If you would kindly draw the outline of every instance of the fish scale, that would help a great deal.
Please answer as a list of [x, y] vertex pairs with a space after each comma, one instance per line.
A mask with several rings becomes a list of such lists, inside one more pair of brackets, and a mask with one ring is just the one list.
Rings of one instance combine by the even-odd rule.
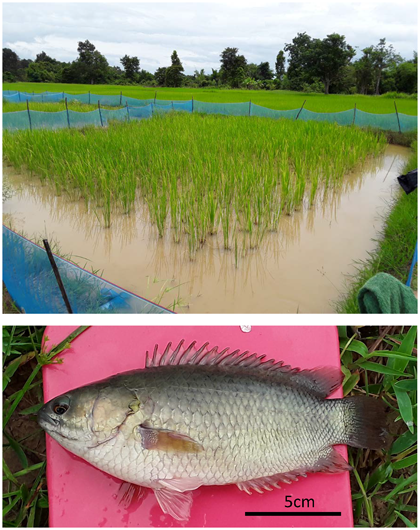
[[[129, 372], [74, 390], [47, 403], [39, 413], [39, 423], [62, 445], [104, 471], [129, 483], [153, 488], [159, 503], [164, 511], [181, 520], [188, 516], [192, 501], [189, 491], [204, 485], [236, 484], [245, 491], [271, 489], [279, 482], [292, 480], [306, 473], [319, 471], [338, 472], [348, 469], [348, 465], [331, 446], [341, 443], [348, 443], [357, 447], [378, 447], [382, 444], [383, 424], [377, 400], [356, 397], [333, 400], [324, 399], [340, 384], [342, 375], [331, 369], [298, 370], [258, 357], [254, 354], [201, 349], [181, 348], [182, 342], [174, 352], [168, 347], [161, 357], [155, 351], [151, 361], [147, 358], [146, 369]], [[55, 412], [57, 404], [65, 413], [61, 416]]]

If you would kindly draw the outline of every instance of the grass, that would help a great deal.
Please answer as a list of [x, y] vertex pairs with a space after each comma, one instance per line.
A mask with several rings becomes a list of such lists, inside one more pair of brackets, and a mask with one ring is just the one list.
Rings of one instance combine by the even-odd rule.
[[[359, 313], [357, 295], [362, 286], [372, 277], [381, 271], [392, 275], [405, 284], [409, 272], [417, 238], [417, 212], [418, 190], [414, 191], [407, 196], [401, 189], [397, 197], [390, 205], [390, 212], [387, 218], [385, 226], [379, 240], [377, 250], [370, 254], [368, 260], [356, 262], [357, 273], [349, 281], [349, 289], [344, 297], [338, 303], [337, 310], [341, 313]], [[405, 173], [417, 167], [417, 142], [413, 142], [412, 147], [412, 154], [402, 172]], [[413, 290], [417, 290], [417, 272], [418, 268], [416, 265], [412, 286]]]
[[[391, 438], [386, 449], [381, 451], [373, 451], [349, 448], [349, 460], [354, 469], [351, 473], [351, 485], [354, 513], [355, 526], [369, 527], [416, 526], [417, 510], [417, 440], [416, 363], [417, 359], [416, 338], [417, 329], [399, 326], [350, 328], [340, 325], [339, 330], [342, 370], [345, 376], [343, 387], [345, 395], [369, 394], [383, 400], [389, 408]], [[45, 437], [43, 431], [36, 425], [35, 415], [43, 403], [41, 369], [42, 365], [53, 362], [52, 357], [64, 349], [72, 337], [57, 346], [47, 355], [42, 354], [42, 338], [45, 326], [3, 326], [3, 430], [4, 436], [3, 485], [3, 526], [8, 527], [48, 526], [48, 503], [46, 473]]]
[[265, 232], [278, 230], [280, 216], [301, 208], [305, 202], [310, 204], [326, 189], [341, 185], [344, 175], [362, 163], [368, 156], [380, 154], [385, 146], [385, 137], [356, 128], [317, 122], [296, 122], [259, 118], [173, 113], [140, 122], [112, 123], [107, 129], [89, 128], [78, 130], [5, 132], [3, 138], [3, 155], [17, 169], [26, 168], [54, 186], [58, 193], [66, 193], [73, 200], [84, 199], [88, 207], [93, 209], [104, 228], [111, 226], [113, 215], [132, 212], [139, 198], [147, 203], [151, 223], [155, 225], [159, 236], [169, 229], [175, 242], [187, 236], [191, 257], [213, 234], [222, 231], [225, 249], [231, 248], [238, 236], [244, 248], [257, 249]]
[[363, 327], [349, 332], [345, 326], [339, 326], [342, 369], [345, 377], [343, 385], [344, 395], [354, 395], [367, 394], [382, 400], [388, 409], [390, 440], [385, 450], [377, 451], [349, 448], [349, 463], [354, 467], [351, 477], [355, 527], [366, 527], [417, 526], [417, 351], [416, 347], [417, 327], [407, 328], [394, 326], [380, 327]]
[[[117, 95], [122, 91], [124, 95], [140, 99], [147, 99], [154, 98], [156, 93], [157, 99], [170, 100], [189, 100], [193, 97], [198, 101], [231, 103], [236, 102], [247, 102], [251, 99], [253, 103], [270, 108], [284, 110], [300, 108], [306, 99], [305, 108], [315, 112], [335, 112], [353, 109], [356, 103], [357, 108], [366, 112], [382, 114], [395, 112], [394, 103], [392, 99], [382, 96], [340, 95], [308, 94], [290, 91], [268, 91], [213, 89], [169, 88], [153, 88], [137, 86], [61, 84], [47, 83], [3, 83], [3, 90], [41, 93], [45, 91], [54, 92], [65, 92], [73, 94], [79, 94], [89, 92], [107, 95]], [[417, 116], [417, 99], [397, 99], [398, 112]]]
[[[65, 102], [51, 103], [47, 103], [29, 102], [29, 109], [32, 111], [55, 112], [65, 111], [66, 107]], [[68, 109], [73, 111], [82, 112], [90, 112], [98, 109], [97, 105], [84, 104], [76, 101], [72, 101], [68, 103]], [[3, 103], [3, 113], [22, 111], [28, 110], [26, 102], [18, 103], [12, 103], [5, 101]], [[121, 107], [100, 106], [104, 109], [114, 110]]]

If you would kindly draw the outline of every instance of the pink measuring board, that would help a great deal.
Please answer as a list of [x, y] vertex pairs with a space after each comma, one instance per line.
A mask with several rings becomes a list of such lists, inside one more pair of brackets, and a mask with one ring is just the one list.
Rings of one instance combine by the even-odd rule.
[[[193, 492], [193, 503], [189, 523], [180, 523], [162, 512], [153, 493], [149, 490], [141, 505], [125, 509], [115, 500], [121, 482], [68, 452], [47, 435], [47, 474], [50, 508], [50, 527], [158, 527], [177, 526], [202, 527], [353, 527], [349, 472], [334, 474], [313, 474], [289, 485], [282, 485], [282, 489], [262, 494], [254, 493], [250, 496], [233, 485], [202, 487]], [[244, 333], [239, 327], [186, 327], [176, 326], [120, 327], [92, 327], [76, 338], [71, 347], [62, 354], [63, 364], [45, 366], [43, 370], [45, 401], [76, 387], [125, 371], [144, 367], [145, 352], [153, 350], [156, 343], [162, 348], [170, 341], [175, 345], [182, 339], [189, 341], [196, 340], [199, 346], [208, 341], [210, 346], [229, 347], [233, 349], [251, 350], [296, 367], [309, 368], [323, 365], [340, 366], [337, 331], [335, 327], [253, 327], [250, 333]], [[314, 508], [293, 508], [294, 511], [340, 512], [342, 516], [245, 516], [245, 511], [260, 512], [285, 511], [286, 494], [295, 499], [314, 499]], [[47, 327], [47, 350], [61, 341], [76, 327]], [[346, 447], [341, 446], [337, 449], [346, 457]], [[342, 397], [341, 388], [332, 397]]]

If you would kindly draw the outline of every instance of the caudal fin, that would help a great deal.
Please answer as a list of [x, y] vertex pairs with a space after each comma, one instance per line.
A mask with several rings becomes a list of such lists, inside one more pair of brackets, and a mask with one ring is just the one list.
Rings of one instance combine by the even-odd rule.
[[345, 425], [346, 443], [351, 446], [359, 448], [379, 449], [383, 448], [386, 442], [387, 433], [386, 428], [386, 422], [385, 405], [381, 400], [364, 396], [353, 396], [342, 400], [342, 404], [345, 409], [344, 421]]

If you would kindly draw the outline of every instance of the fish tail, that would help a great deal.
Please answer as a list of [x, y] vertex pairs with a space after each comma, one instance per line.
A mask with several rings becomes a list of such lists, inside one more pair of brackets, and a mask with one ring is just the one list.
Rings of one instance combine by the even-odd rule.
[[386, 422], [385, 405], [380, 399], [364, 396], [352, 396], [341, 400], [341, 405], [344, 409], [343, 413], [345, 443], [351, 446], [359, 448], [379, 449], [383, 448], [386, 442], [387, 433], [386, 428]]

